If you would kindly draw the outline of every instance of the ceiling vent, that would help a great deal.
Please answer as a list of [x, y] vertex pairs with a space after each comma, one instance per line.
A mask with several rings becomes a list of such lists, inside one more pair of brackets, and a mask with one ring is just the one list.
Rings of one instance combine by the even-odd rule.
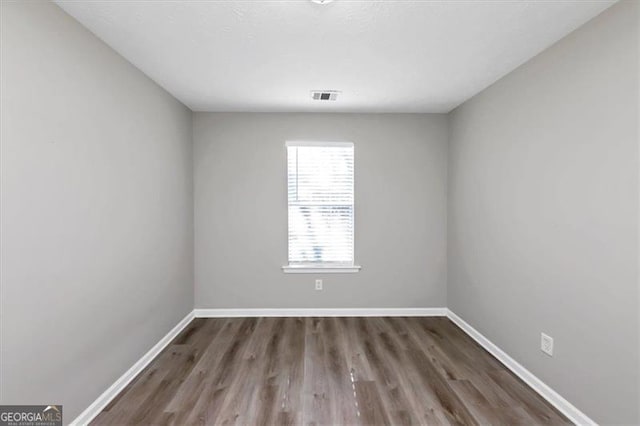
[[337, 97], [340, 92], [339, 91], [331, 90], [325, 90], [319, 91], [315, 90], [310, 92], [313, 100], [324, 101], [334, 101], [338, 98]]

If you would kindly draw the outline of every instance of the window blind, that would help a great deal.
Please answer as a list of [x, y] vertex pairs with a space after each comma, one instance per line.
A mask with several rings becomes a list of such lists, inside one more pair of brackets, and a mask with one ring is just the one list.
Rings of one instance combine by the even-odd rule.
[[325, 265], [353, 265], [354, 259], [354, 148], [352, 143], [302, 143], [288, 142], [287, 146], [288, 168], [288, 257], [290, 265]]

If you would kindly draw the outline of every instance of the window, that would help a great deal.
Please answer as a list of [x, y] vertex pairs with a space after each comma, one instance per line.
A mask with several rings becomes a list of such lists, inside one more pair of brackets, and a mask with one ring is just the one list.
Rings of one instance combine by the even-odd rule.
[[356, 272], [360, 268], [354, 265], [354, 148], [353, 143], [287, 142], [288, 182], [288, 266], [284, 267], [285, 272]]

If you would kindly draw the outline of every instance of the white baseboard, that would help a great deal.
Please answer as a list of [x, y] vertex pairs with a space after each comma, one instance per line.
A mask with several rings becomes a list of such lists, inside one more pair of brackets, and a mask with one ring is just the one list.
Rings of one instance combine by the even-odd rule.
[[114, 397], [118, 395], [194, 318], [239, 317], [355, 317], [380, 316], [394, 317], [405, 316], [446, 316], [521, 379], [573, 422], [578, 425], [598, 425], [594, 421], [552, 389], [452, 311], [446, 308], [347, 308], [341, 309], [302, 308], [298, 309], [195, 309], [184, 318], [165, 336], [73, 421], [71, 425], [77, 426], [86, 425], [98, 415]]
[[82, 412], [70, 425], [76, 426], [87, 425], [107, 406], [109, 402], [121, 392], [150, 362], [194, 319], [194, 312], [192, 311], [187, 315], [166, 335], [145, 354], [90, 405], [87, 409]]
[[452, 311], [447, 309], [447, 316], [467, 334], [507, 367], [510, 370], [567, 417], [576, 425], [596, 425], [598, 424], [547, 385], [479, 332]]
[[73, 426], [83, 426], [88, 424], [164, 349], [194, 318], [219, 317], [285, 317], [340, 316], [361, 317], [372, 316], [447, 316], [447, 308], [378, 308], [374, 309], [362, 308], [354, 309], [196, 309], [183, 318], [180, 322], [112, 385], [104, 392], [86, 409], [75, 419], [69, 424]]
[[347, 317], [394, 316], [447, 316], [447, 308], [340, 308], [336, 309], [328, 308], [295, 308], [293, 309], [286, 308], [282, 309], [194, 309], [195, 317], [213, 318], [218, 317]]

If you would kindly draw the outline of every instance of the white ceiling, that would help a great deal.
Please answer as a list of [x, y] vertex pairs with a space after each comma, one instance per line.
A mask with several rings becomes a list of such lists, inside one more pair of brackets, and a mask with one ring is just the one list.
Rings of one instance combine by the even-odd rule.
[[[427, 1], [358, 1], [338, 0], [324, 6], [307, 0], [291, 1], [74, 1], [57, 0], [57, 4], [159, 84], [192, 109], [198, 111], [319, 111], [354, 112], [447, 112], [472, 96], [610, 6], [615, 1], [559, 0], [520, 1], [516, 0], [468, 1], [453, 0]], [[323, 103], [311, 100], [309, 91], [316, 89], [331, 89], [343, 91], [337, 101]]]

